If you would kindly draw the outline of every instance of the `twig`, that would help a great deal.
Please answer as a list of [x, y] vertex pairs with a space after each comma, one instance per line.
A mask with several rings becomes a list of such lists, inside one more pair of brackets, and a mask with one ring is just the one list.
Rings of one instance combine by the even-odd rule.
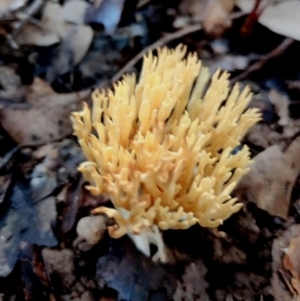
[[252, 65], [246, 70], [231, 80], [231, 84], [232, 84], [245, 78], [251, 73], [260, 69], [271, 59], [281, 55], [294, 41], [294, 39], [290, 38], [285, 38], [282, 43], [270, 52], [269, 53], [262, 57], [262, 59], [256, 62]]
[[[202, 29], [202, 25], [200, 24], [194, 24], [196, 25], [191, 25], [177, 31], [173, 33], [168, 34], [163, 37], [155, 42], [144, 49], [134, 57], [124, 66], [120, 69], [118, 73], [113, 76], [111, 80], [112, 83], [117, 81], [121, 78], [123, 74], [133, 67], [148, 51], [154, 50], [159, 47], [163, 46], [171, 41], [182, 37], [188, 34], [198, 31]], [[236, 13], [232, 13], [229, 17], [229, 19], [236, 19], [246, 14], [242, 12], [238, 12]]]
[[119, 80], [122, 76], [122, 75], [136, 64], [148, 51], [153, 50], [166, 44], [171, 41], [182, 37], [186, 35], [197, 31], [202, 29], [202, 25], [200, 24], [196, 24], [184, 28], [172, 33], [166, 35], [152, 44], [145, 48], [134, 57], [126, 64], [121, 68], [117, 74], [115, 74], [111, 80], [111, 82], [115, 82]]

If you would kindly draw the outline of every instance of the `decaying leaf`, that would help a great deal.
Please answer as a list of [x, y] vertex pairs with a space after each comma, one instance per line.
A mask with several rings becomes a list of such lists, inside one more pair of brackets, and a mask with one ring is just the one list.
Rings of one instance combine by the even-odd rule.
[[36, 244], [42, 246], [47, 246], [52, 247], [56, 245], [57, 241], [51, 229], [51, 222], [56, 218], [55, 197], [50, 197], [38, 202], [34, 203], [30, 195], [30, 192], [27, 181], [21, 181], [14, 186], [10, 199], [11, 205], [7, 212], [0, 220], [0, 235], [1, 239], [0, 248], [0, 277], [5, 277], [11, 272], [18, 258], [18, 256], [22, 242], [27, 242], [31, 244]]
[[[291, 241], [295, 239], [299, 239], [300, 235], [300, 224], [294, 224], [285, 231], [277, 238], [273, 241], [272, 250], [272, 259], [273, 257], [272, 266], [273, 274], [271, 279], [272, 293], [276, 301], [277, 300], [292, 301], [296, 301], [295, 296], [297, 294], [294, 287], [292, 285], [291, 276], [288, 271], [288, 267], [294, 269], [295, 268], [299, 268], [299, 253], [294, 251], [298, 251], [294, 247], [292, 252], [289, 251], [289, 245]], [[285, 260], [286, 255], [284, 254], [286, 250], [291, 257]], [[296, 274], [300, 272], [299, 269], [292, 272]]]
[[268, 148], [256, 156], [250, 172], [243, 177], [238, 186], [237, 190], [237, 194], [240, 195], [239, 199], [256, 203], [259, 208], [266, 210], [269, 214], [286, 219], [290, 203], [291, 194], [294, 183], [299, 173], [300, 167], [300, 137], [297, 137], [286, 150], [285, 152], [282, 152], [278, 146], [274, 145]]
[[76, 93], [64, 94], [56, 94], [51, 87], [40, 79], [36, 78], [32, 86], [24, 90], [24, 97], [27, 102], [23, 103], [18, 103], [0, 102], [0, 114], [1, 118], [0, 122], [4, 128], [15, 141], [21, 145], [37, 145], [57, 140], [71, 133], [72, 131], [69, 119], [69, 115], [77, 106], [81, 104], [82, 100], [89, 95], [90, 91], [84, 91]]
[[283, 261], [284, 268], [289, 271], [292, 275], [293, 278], [292, 278], [291, 282], [293, 287], [299, 296], [300, 296], [300, 259], [299, 255], [300, 249], [300, 234], [299, 236], [291, 239], [285, 255]]
[[[264, 8], [258, 20], [258, 22], [265, 26], [276, 33], [285, 36], [290, 37], [296, 40], [300, 40], [300, 25], [299, 21], [300, 17], [300, 1], [296, 0], [270, 1], [265, 0], [260, 2], [260, 7]], [[244, 12], [249, 13], [254, 6], [256, 0], [237, 0], [237, 6]]]

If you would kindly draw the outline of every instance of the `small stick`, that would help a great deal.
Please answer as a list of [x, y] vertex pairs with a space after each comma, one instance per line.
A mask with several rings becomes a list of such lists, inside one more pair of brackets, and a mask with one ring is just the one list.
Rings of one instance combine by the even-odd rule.
[[260, 69], [271, 59], [281, 55], [294, 41], [294, 39], [290, 38], [285, 38], [282, 43], [270, 52], [264, 56], [258, 61], [253, 64], [246, 70], [237, 76], [232, 79], [231, 79], [230, 83], [233, 84], [245, 78], [251, 73]]
[[[196, 25], [191, 25], [172, 33], [166, 35], [144, 49], [134, 57], [113, 76], [111, 80], [111, 84], [119, 80], [125, 72], [126, 72], [131, 68], [149, 51], [154, 50], [159, 47], [163, 46], [171, 41], [182, 37], [188, 34], [198, 31], [202, 29], [202, 25], [200, 24], [194, 24]], [[240, 12], [236, 12], [238, 13], [233, 13], [228, 17], [231, 19], [235, 19], [240, 17], [244, 15], [246, 13]]]
[[112, 77], [111, 81], [112, 83], [117, 81], [121, 78], [123, 74], [135, 65], [148, 51], [153, 50], [166, 44], [171, 41], [182, 37], [186, 35], [197, 31], [202, 29], [202, 25], [200, 24], [196, 24], [194, 25], [188, 26], [173, 33], [168, 34], [163, 37], [152, 44], [145, 48], [134, 57], [124, 66]]

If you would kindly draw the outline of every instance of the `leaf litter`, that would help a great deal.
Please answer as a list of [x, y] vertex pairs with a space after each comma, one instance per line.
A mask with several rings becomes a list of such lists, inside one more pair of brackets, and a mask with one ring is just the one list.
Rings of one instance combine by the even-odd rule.
[[[300, 295], [299, 242], [300, 183], [299, 178], [300, 131], [299, 94], [298, 86], [300, 66], [294, 59], [300, 51], [298, 42], [286, 44], [289, 49], [279, 47], [284, 36], [299, 40], [298, 1], [266, 1], [220, 0], [182, 1], [171, 3], [152, 1], [96, 1], [74, 0], [63, 1], [4, 0], [0, 6], [0, 94], [0, 296], [6, 300], [74, 300], [78, 301], [111, 300], [228, 300], [298, 300]], [[244, 208], [228, 220], [216, 231], [203, 230], [198, 225], [184, 231], [164, 232], [166, 248], [171, 260], [168, 265], [154, 263], [139, 252], [128, 238], [113, 240], [108, 237], [106, 228], [114, 222], [103, 216], [91, 216], [90, 211], [101, 204], [112, 205], [106, 196], [93, 197], [84, 187], [86, 183], [77, 171], [78, 164], [84, 160], [81, 150], [72, 136], [69, 113], [80, 108], [82, 101], [89, 101], [90, 92], [96, 87], [105, 88], [125, 65], [125, 72], [140, 72], [140, 52], [156, 44], [163, 45], [172, 47], [181, 42], [188, 45], [189, 50], [195, 51], [212, 72], [218, 68], [230, 70], [233, 79], [243, 74], [241, 85], [249, 84], [255, 95], [250, 105], [262, 109], [263, 120], [250, 131], [243, 142], [249, 145], [254, 161], [250, 171], [236, 189], [235, 194], [244, 204]], [[248, 36], [242, 34], [244, 29]]]

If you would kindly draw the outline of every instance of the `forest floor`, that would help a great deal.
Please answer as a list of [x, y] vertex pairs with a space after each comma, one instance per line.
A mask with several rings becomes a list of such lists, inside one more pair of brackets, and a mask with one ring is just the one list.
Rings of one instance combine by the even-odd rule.
[[[37, 0], [1, 0], [0, 7], [0, 301], [57, 301], [61, 300], [84, 301], [158, 301], [162, 300], [189, 301], [293, 301], [300, 300], [300, 38], [300, 1], [204, 0], [159, 1], [153, 0], [108, 0], [96, 1], [74, 0], [49, 1]], [[165, 230], [163, 236], [169, 260], [168, 264], [156, 263], [139, 252], [127, 236], [117, 240], [109, 237], [106, 230], [108, 220], [101, 216], [92, 216], [91, 210], [109, 201], [105, 196], [92, 196], [85, 188], [86, 183], [76, 168], [85, 158], [72, 132], [70, 113], [81, 108], [83, 100], [89, 103], [92, 90], [109, 87], [126, 73], [140, 73], [143, 54], [162, 46], [175, 47], [182, 42], [190, 51], [195, 52], [212, 74], [219, 68], [230, 72], [231, 84], [249, 85], [254, 95], [249, 107], [258, 107], [262, 112], [262, 120], [252, 128], [241, 143], [249, 145], [254, 161], [251, 170], [240, 182], [234, 193], [245, 206], [223, 223], [218, 232], [195, 225], [187, 230]]]

